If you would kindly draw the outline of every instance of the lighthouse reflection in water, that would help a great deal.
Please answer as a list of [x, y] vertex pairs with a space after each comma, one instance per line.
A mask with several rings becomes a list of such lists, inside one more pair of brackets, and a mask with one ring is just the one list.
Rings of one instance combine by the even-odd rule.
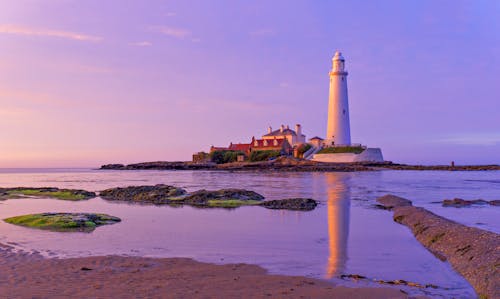
[[350, 197], [349, 182], [350, 177], [331, 173], [326, 173], [325, 176], [327, 187], [327, 211], [328, 227], [329, 249], [329, 254], [326, 273], [326, 278], [331, 278], [342, 273], [344, 271], [347, 259], [347, 246], [349, 231]]

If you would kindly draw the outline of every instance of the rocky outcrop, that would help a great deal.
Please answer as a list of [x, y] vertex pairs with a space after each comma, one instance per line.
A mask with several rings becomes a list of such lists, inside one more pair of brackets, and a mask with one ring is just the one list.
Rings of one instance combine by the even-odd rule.
[[151, 186], [132, 186], [120, 188], [112, 188], [101, 191], [99, 195], [104, 199], [109, 200], [125, 201], [143, 203], [159, 204], [157, 205], [173, 203], [172, 202], [175, 198], [186, 194], [186, 190], [177, 187], [161, 184]]
[[52, 187], [15, 187], [13, 188], [0, 188], [0, 200], [3, 200], [11, 198], [36, 197], [49, 197], [64, 200], [76, 201], [81, 200], [87, 200], [96, 197], [96, 194], [97, 193], [79, 189], [63, 189]]
[[417, 240], [421, 243], [439, 259], [448, 261], [456, 271], [469, 281], [476, 291], [480, 298], [500, 298], [500, 236], [495, 233], [463, 225], [437, 215], [425, 209], [413, 206], [404, 201], [396, 201], [389, 204], [383, 200], [377, 200], [382, 205], [387, 204], [387, 208], [391, 207], [394, 212], [393, 218], [397, 222], [407, 226], [411, 229]]
[[100, 196], [105, 200], [130, 202], [148, 204], [177, 206], [186, 205], [192, 206], [198, 208], [227, 208], [232, 209], [244, 206], [260, 206], [272, 209], [279, 209], [305, 211], [313, 210], [317, 206], [317, 202], [312, 199], [298, 198], [279, 200], [264, 201], [264, 196], [253, 191], [242, 189], [199, 190], [188, 194], [184, 189], [172, 186], [159, 184], [154, 186], [132, 186], [121, 188], [112, 188], [100, 192]]
[[184, 198], [183, 203], [193, 205], [206, 205], [212, 200], [227, 200], [250, 201], [260, 201], [264, 199], [264, 197], [256, 192], [242, 189], [223, 189], [219, 190], [212, 191], [206, 190], [201, 190], [194, 192], [190, 194]]
[[486, 205], [499, 206], [500, 204], [500, 200], [487, 201], [485, 200], [480, 199], [472, 200], [466, 200], [458, 198], [453, 198], [455, 199], [447, 199], [443, 200], [442, 205], [444, 207], [454, 207], [458, 208], [463, 207], [468, 207], [474, 205]]
[[500, 170], [500, 165], [457, 165], [453, 166], [449, 165], [411, 165], [392, 163], [385, 163], [387, 164], [375, 165], [372, 166], [396, 170], [426, 170], [449, 171], [485, 171]]
[[377, 199], [377, 202], [379, 202], [379, 206], [378, 204], [377, 206], [383, 209], [391, 210], [396, 207], [409, 206], [413, 205], [411, 201], [394, 195], [386, 195]]
[[327, 171], [345, 172], [360, 171], [367, 171], [374, 170], [374, 168], [366, 166], [362, 163], [324, 163], [289, 157], [280, 157], [272, 161], [254, 162], [236, 162], [223, 164], [207, 163], [181, 162], [168, 162], [164, 161], [154, 162], [149, 162], [125, 165], [121, 164], [109, 164], [101, 166], [101, 170], [218, 170], [241, 171], [295, 171], [299, 172], [304, 171], [322, 172]]
[[98, 226], [116, 223], [121, 221], [120, 218], [104, 214], [88, 213], [43, 213], [39, 214], [32, 214], [7, 218], [3, 220], [8, 223], [23, 226], [54, 231], [84, 231], [88, 232], [92, 231]]
[[133, 164], [126, 165], [122, 164], [110, 164], [102, 165], [99, 169], [106, 170], [201, 170], [212, 169], [216, 168], [216, 163], [205, 163], [183, 162], [179, 161], [175, 162], [161, 161], [156, 162], [145, 162]]
[[307, 211], [314, 210], [318, 204], [315, 200], [308, 198], [288, 198], [290, 199], [275, 200], [265, 201], [259, 204], [259, 205], [269, 209], [291, 210], [302, 211]]

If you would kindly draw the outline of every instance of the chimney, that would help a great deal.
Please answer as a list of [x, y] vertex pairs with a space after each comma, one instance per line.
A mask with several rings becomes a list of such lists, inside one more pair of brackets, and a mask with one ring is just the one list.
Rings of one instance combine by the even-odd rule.
[[284, 125], [281, 125], [280, 128], [280, 132], [283, 133], [284, 129]]
[[289, 125], [288, 126], [287, 124], [286, 129], [289, 129]]
[[299, 136], [299, 138], [302, 134], [301, 130], [301, 126], [300, 124], [296, 124], [295, 129], [297, 136]]
[[272, 133], [272, 128], [270, 125], [268, 128], [268, 134]]

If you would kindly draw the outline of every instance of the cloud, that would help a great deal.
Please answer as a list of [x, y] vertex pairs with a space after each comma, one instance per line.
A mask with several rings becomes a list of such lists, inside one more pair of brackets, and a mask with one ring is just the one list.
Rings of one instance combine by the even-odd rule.
[[192, 34], [189, 30], [180, 28], [165, 26], [154, 26], [150, 27], [150, 31], [158, 32], [164, 35], [175, 38], [179, 39], [183, 39], [191, 36]]
[[22, 26], [9, 24], [0, 25], [0, 33], [6, 34], [21, 35], [31, 36], [48, 37], [54, 37], [72, 40], [91, 42], [98, 42], [102, 40], [102, 38], [97, 36], [88, 35], [80, 33], [73, 32], [67, 31], [55, 30], [36, 28]]
[[141, 42], [136, 42], [130, 43], [128, 44], [132, 46], [143, 47], [147, 47], [152, 46], [152, 43], [148, 41], [139, 41]]
[[479, 133], [477, 134], [465, 134], [457, 135], [445, 138], [438, 140], [438, 142], [459, 145], [500, 145], [500, 133]]
[[174, 27], [166, 26], [153, 26], [149, 27], [149, 31], [160, 33], [167, 36], [178, 39], [183, 40], [189, 40], [194, 43], [197, 43], [201, 41], [201, 39], [193, 35], [191, 31], [187, 29]]
[[271, 29], [261, 29], [254, 31], [248, 33], [252, 36], [259, 37], [268, 37], [276, 35], [276, 31], [275, 31]]

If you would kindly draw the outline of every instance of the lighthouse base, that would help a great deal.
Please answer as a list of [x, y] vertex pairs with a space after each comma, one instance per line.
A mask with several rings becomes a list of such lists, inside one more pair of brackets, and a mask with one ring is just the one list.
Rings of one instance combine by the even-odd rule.
[[367, 148], [359, 154], [351, 153], [336, 153], [314, 154], [312, 161], [325, 162], [343, 163], [364, 162], [382, 162], [384, 161], [381, 149], [379, 148]]

